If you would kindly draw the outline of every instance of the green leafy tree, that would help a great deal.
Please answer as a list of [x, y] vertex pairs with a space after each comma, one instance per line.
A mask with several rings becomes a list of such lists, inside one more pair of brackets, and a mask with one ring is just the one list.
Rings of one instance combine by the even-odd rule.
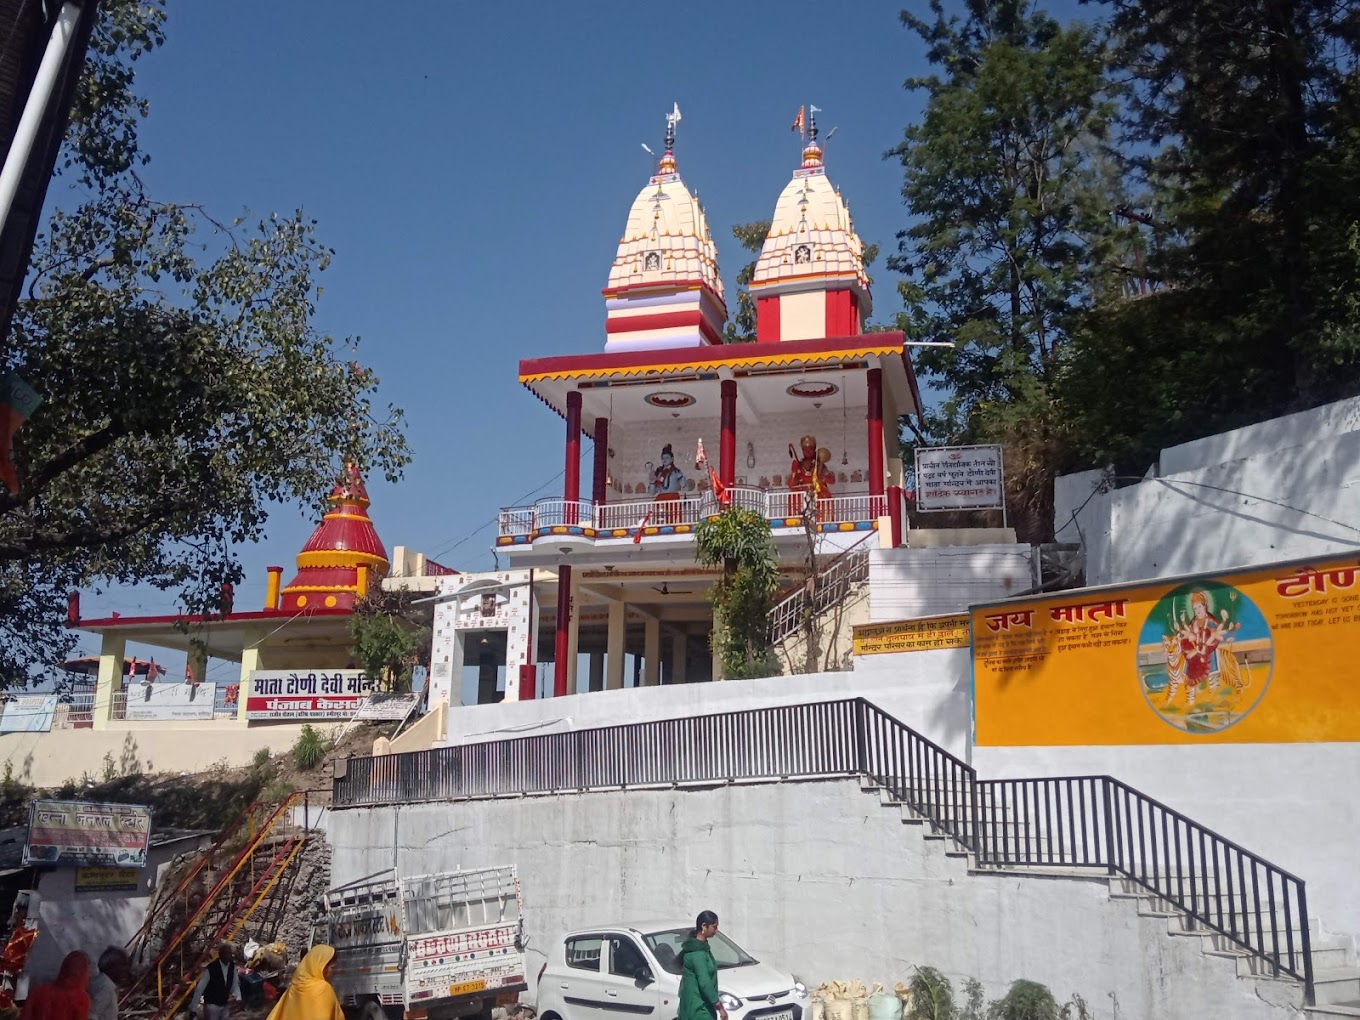
[[[749, 291], [757, 261], [753, 259], [738, 272], [736, 279], [738, 286], [736, 297], [736, 307], [731, 319], [725, 328], [724, 343], [747, 343], [756, 341], [756, 304]], [[768, 219], [732, 226], [732, 233], [746, 252], [758, 257], [768, 236], [771, 224]]]
[[406, 589], [388, 590], [376, 588], [357, 603], [351, 622], [351, 648], [355, 659], [381, 689], [397, 693], [410, 692], [414, 669], [424, 658], [427, 662], [431, 634], [429, 626], [420, 618], [414, 603], [416, 594]]
[[1352, 297], [1359, 272], [1352, 227], [1360, 217], [1360, 87], [1355, 72], [1359, 36], [1352, 7], [1315, 0], [1115, 0], [1108, 6], [1120, 72], [1129, 83], [1125, 163], [1148, 231], [1154, 238], [1147, 265], [1158, 290], [1136, 301], [1115, 302], [1098, 309], [1075, 341], [1064, 394], [1085, 463], [1114, 463], [1139, 475], [1160, 447], [1355, 392], [1360, 379], [1360, 324]]
[[1102, 152], [1116, 108], [1108, 78], [1106, 51], [1094, 29], [1077, 23], [1067, 27], [1021, 0], [967, 0], [962, 17], [946, 16], [941, 0], [932, 0], [930, 21], [906, 11], [900, 17], [927, 45], [927, 57], [938, 73], [909, 79], [906, 86], [927, 96], [924, 114], [889, 154], [905, 169], [902, 194], [914, 223], [902, 232], [890, 267], [902, 273], [903, 327], [913, 338], [952, 341], [953, 347], [924, 348], [914, 363], [945, 394], [942, 403], [924, 416], [924, 428], [913, 427], [912, 444], [988, 440], [1006, 444], [1012, 506], [1028, 512], [1034, 528], [1051, 517], [1051, 477], [1064, 441], [1054, 386], [1073, 321], [1090, 302], [1098, 269], [1115, 251], [1110, 175]]
[[186, 611], [220, 609], [224, 584], [241, 580], [240, 544], [262, 539], [271, 503], [319, 504], [348, 460], [396, 479], [409, 458], [397, 409], [374, 407], [377, 378], [354, 360], [355, 340], [338, 342], [313, 326], [318, 275], [333, 257], [303, 213], [223, 222], [196, 205], [159, 202], [147, 193], [134, 169], [147, 158], [137, 144], [137, 126], [147, 107], [134, 91], [134, 61], [161, 41], [162, 4], [109, 0], [101, 5], [90, 65], [77, 95], [63, 167], [84, 184], [80, 204], [57, 211], [35, 244], [27, 295], [18, 308], [0, 369], [14, 369], [46, 399], [14, 442], [19, 491], [0, 491], [0, 685], [22, 684], [67, 653], [73, 642], [62, 626], [67, 590], [137, 582], [177, 592]]
[[707, 567], [721, 567], [721, 573], [710, 594], [714, 617], [711, 643], [720, 656], [725, 679], [736, 679], [770, 675], [774, 670], [771, 662], [769, 616], [772, 598], [778, 586], [779, 574], [768, 523], [758, 512], [731, 507], [719, 515], [706, 519], [696, 529], [696, 562]]

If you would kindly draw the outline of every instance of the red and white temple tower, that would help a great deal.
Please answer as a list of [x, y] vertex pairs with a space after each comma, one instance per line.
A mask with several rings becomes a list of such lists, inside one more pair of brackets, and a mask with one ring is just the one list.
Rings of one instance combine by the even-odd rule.
[[[590, 688], [624, 686], [625, 657], [631, 653], [639, 683], [678, 682], [717, 676], [706, 643], [712, 624], [707, 592], [716, 574], [695, 564], [693, 529], [700, 521], [723, 510], [698, 451], [711, 455], [719, 486], [735, 504], [765, 515], [790, 585], [799, 582], [808, 550], [802, 512], [808, 492], [814, 492], [819, 559], [829, 558], [866, 539], [887, 543], [900, 533], [901, 502], [888, 496], [903, 481], [896, 421], [919, 408], [920, 396], [900, 332], [861, 332], [872, 306], [862, 247], [844, 202], [828, 180], [814, 122], [800, 163], [780, 195], [751, 288], [759, 309], [756, 344], [721, 344], [726, 311], [715, 246], [702, 208], [680, 176], [674, 145], [678, 109], [667, 118], [666, 148], [655, 174], [634, 200], [606, 286], [605, 351], [520, 361], [520, 382], [564, 420], [564, 489], [561, 495], [501, 511], [497, 544], [515, 569], [531, 568], [545, 635], [527, 642], [527, 662], [507, 663], [505, 698], [533, 697], [528, 680], [535, 657], [553, 662], [551, 691], [557, 696], [588, 687], [575, 676], [579, 656], [590, 656]], [[594, 441], [593, 471], [583, 481], [579, 465], [583, 435]]]

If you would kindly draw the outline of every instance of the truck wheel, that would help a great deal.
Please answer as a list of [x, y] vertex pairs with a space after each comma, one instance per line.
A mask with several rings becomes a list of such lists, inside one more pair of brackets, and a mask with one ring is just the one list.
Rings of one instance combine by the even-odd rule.
[[380, 1003], [370, 1000], [363, 1007], [359, 1015], [359, 1020], [388, 1020], [388, 1016]]

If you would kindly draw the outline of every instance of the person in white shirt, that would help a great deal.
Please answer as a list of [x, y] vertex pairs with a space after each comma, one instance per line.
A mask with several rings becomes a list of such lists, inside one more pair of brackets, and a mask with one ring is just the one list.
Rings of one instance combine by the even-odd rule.
[[240, 990], [235, 967], [235, 946], [227, 941], [218, 946], [216, 958], [207, 965], [190, 998], [189, 1016], [193, 1019], [201, 1014], [204, 1020], [228, 1020], [231, 1002], [240, 1002]]
[[90, 1000], [89, 1020], [118, 1020], [119, 988], [131, 976], [131, 960], [124, 949], [110, 945], [99, 955], [97, 972], [90, 978], [87, 988]]

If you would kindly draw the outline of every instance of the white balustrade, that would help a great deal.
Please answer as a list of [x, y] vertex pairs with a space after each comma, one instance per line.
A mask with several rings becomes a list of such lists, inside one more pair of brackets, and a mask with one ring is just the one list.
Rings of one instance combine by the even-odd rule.
[[[596, 504], [583, 500], [570, 501], [558, 498], [541, 500], [532, 507], [509, 507], [501, 510], [498, 519], [498, 533], [502, 536], [532, 535], [540, 529], [560, 526], [592, 528], [601, 532], [637, 528], [645, 519], [648, 526], [694, 524], [721, 511], [721, 507], [710, 490], [673, 500], [652, 499]], [[766, 490], [748, 486], [734, 486], [728, 489], [728, 505], [759, 513], [772, 521], [801, 517], [807, 498], [804, 493], [785, 490]], [[874, 521], [887, 514], [887, 496], [864, 494], [823, 496], [816, 500], [815, 512], [818, 523], [860, 523]]]

